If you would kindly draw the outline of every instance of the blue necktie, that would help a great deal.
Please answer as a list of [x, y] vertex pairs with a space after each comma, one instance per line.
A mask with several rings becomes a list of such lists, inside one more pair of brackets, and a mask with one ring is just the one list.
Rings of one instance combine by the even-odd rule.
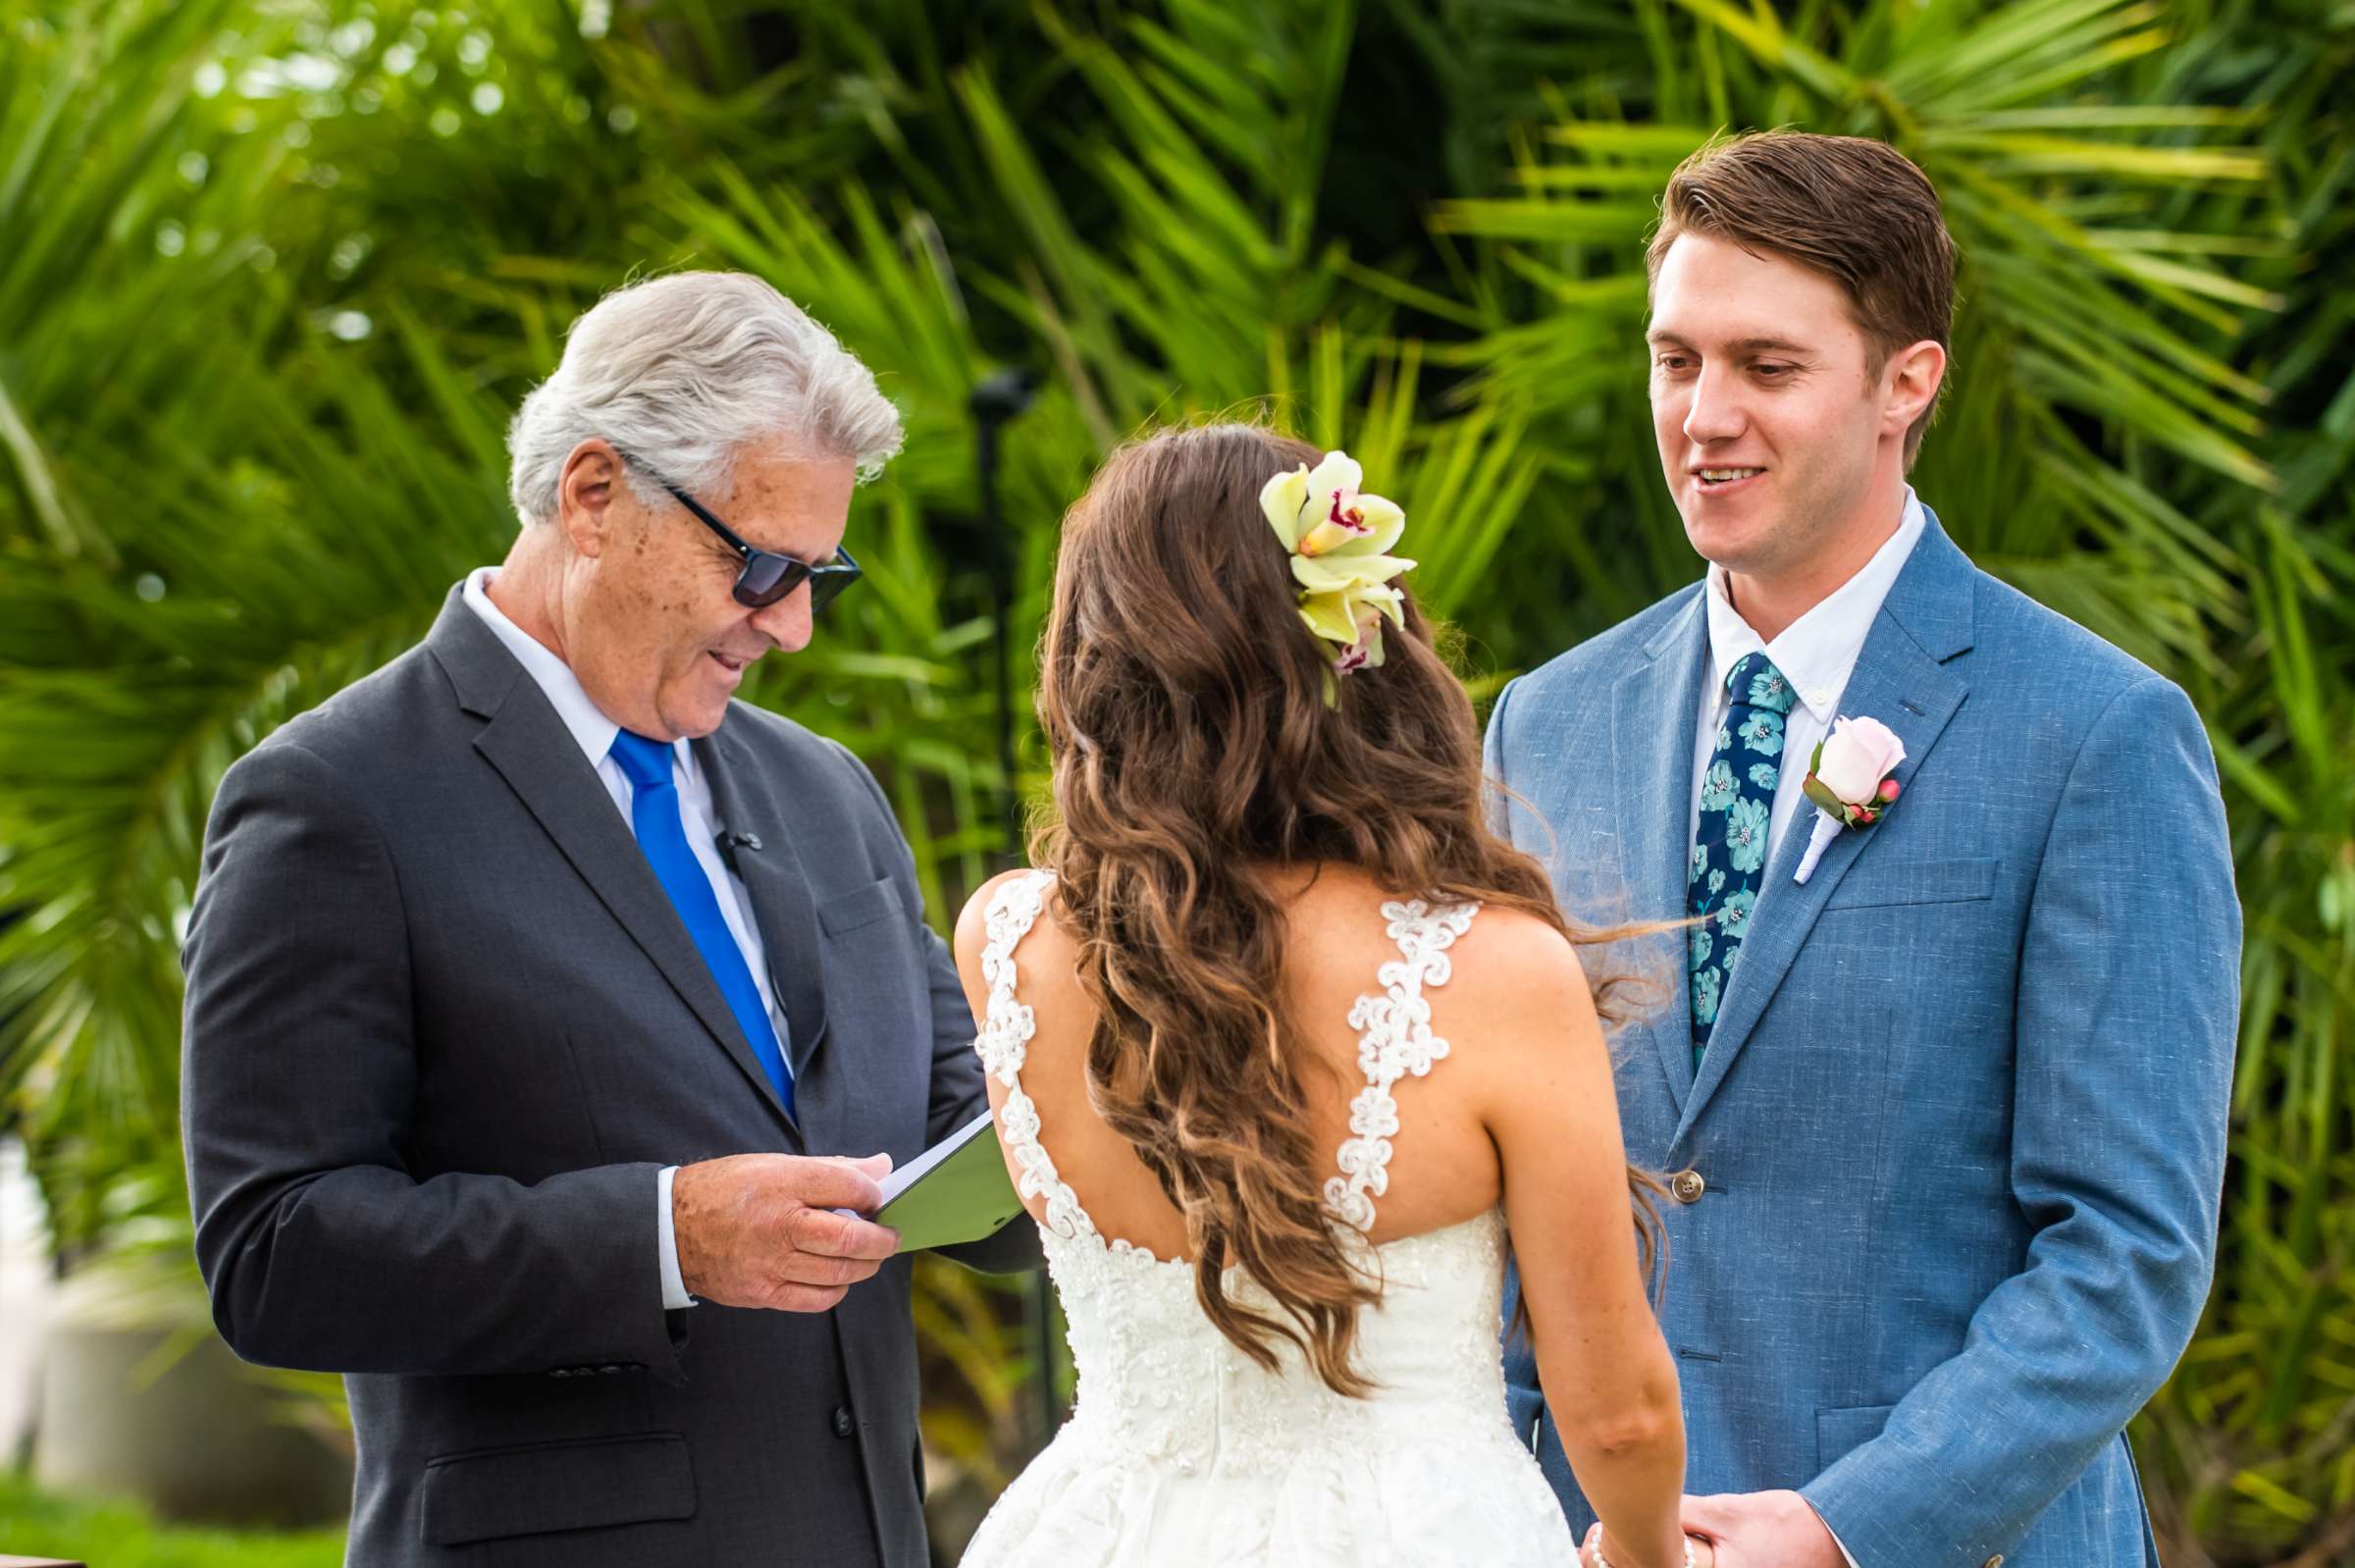
[[1701, 786], [1698, 828], [1689, 865], [1688, 913], [1714, 918], [1690, 930], [1693, 1061], [1697, 1076], [1763, 880], [1771, 813], [1783, 758], [1786, 719], [1797, 698], [1788, 680], [1761, 652], [1746, 654], [1728, 674], [1731, 702], [1716, 736], [1713, 756]]
[[712, 884], [687, 842], [673, 776], [673, 747], [622, 729], [615, 735], [610, 754], [632, 785], [632, 820], [638, 844], [673, 905], [789, 1116], [795, 1111], [794, 1085], [778, 1039], [753, 974], [722, 915]]

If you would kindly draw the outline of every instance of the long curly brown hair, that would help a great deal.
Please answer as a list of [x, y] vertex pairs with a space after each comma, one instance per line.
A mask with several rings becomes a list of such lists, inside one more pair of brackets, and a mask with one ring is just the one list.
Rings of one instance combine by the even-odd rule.
[[[1334, 648], [1301, 623], [1287, 555], [1258, 504], [1267, 479], [1322, 457], [1315, 447], [1250, 425], [1169, 429], [1117, 450], [1065, 520], [1037, 706], [1053, 756], [1054, 815], [1033, 842], [1033, 863], [1056, 873], [1060, 915], [1076, 941], [1078, 979], [1098, 1012], [1085, 1061], [1092, 1106], [1133, 1148], [1184, 1220], [1200, 1305], [1230, 1341], [1271, 1371], [1279, 1337], [1298, 1345], [1325, 1384], [1347, 1395], [1371, 1388], [1351, 1364], [1358, 1311], [1381, 1295], [1322, 1200], [1325, 1153], [1312, 1142], [1302, 1034], [1281, 1007], [1287, 919], [1253, 867], [1322, 862], [1355, 865], [1399, 894], [1525, 911], [1581, 944], [1618, 936], [1576, 928], [1561, 914], [1543, 866], [1490, 830], [1476, 719], [1464, 689], [1433, 644], [1433, 626], [1407, 589], [1404, 631], [1386, 625], [1387, 663], [1335, 677]], [[1630, 1167], [1645, 1270], [1651, 1274], [1657, 1240], [1656, 1178]], [[1237, 1264], [1281, 1309], [1273, 1316], [1228, 1294], [1227, 1267]], [[1603, 983], [1596, 1005], [1613, 1018], [1615, 983]]]

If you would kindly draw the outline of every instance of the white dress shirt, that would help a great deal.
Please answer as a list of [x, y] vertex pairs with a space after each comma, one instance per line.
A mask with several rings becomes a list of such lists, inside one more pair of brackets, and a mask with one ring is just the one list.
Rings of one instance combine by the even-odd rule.
[[[1785, 743], [1769, 825], [1768, 860], [1772, 859], [1792, 821], [1807, 804], [1804, 791], [1807, 758], [1833, 725], [1846, 687], [1880, 608], [1926, 527], [1926, 514], [1910, 486], [1906, 486], [1900, 525], [1863, 567], [1766, 645], [1733, 605], [1724, 567], [1711, 563], [1705, 585], [1711, 680], [1701, 694], [1688, 843], [1697, 840], [1701, 790], [1715, 752], [1716, 734], [1731, 705], [1727, 676], [1746, 654], [1762, 651], [1793, 687], [1798, 699], [1785, 721]], [[1857, 1561], [1835, 1533], [1832, 1540], [1851, 1568]]]
[[[497, 568], [482, 567], [467, 576], [463, 600], [512, 653], [542, 690], [578, 744], [633, 835], [632, 785], [609, 750], [621, 726], [599, 709], [569, 667], [558, 655], [513, 623], [490, 599], [486, 590]], [[674, 781], [686, 841], [713, 890], [720, 913], [751, 972], [783, 1052], [789, 1040], [788, 1023], [772, 984], [748, 891], [721, 859], [715, 840], [711, 790], [691, 746], [684, 740], [672, 744]], [[674, 1309], [696, 1304], [684, 1285], [677, 1260], [670, 1192], [676, 1167], [667, 1167], [658, 1176], [658, 1244], [664, 1307]]]
[[1768, 855], [1770, 860], [1791, 823], [1808, 804], [1802, 789], [1813, 747], [1828, 734], [1861, 649], [1885, 600], [1926, 526], [1926, 513], [1909, 485], [1898, 529], [1855, 575], [1765, 645], [1732, 603], [1724, 568], [1710, 564], [1705, 587], [1711, 679], [1701, 694], [1687, 843], [1697, 840], [1702, 785], [1714, 756], [1716, 736], [1731, 705], [1727, 676], [1746, 654], [1762, 651], [1789, 681], [1798, 698], [1786, 721], [1779, 781], [1770, 813]]

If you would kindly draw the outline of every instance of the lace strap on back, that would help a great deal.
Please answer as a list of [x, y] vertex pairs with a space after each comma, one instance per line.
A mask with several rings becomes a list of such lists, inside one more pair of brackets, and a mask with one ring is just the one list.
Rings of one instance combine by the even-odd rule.
[[1336, 1216], [1361, 1231], [1370, 1230], [1375, 1219], [1374, 1198], [1387, 1193], [1387, 1166], [1399, 1124], [1392, 1087], [1404, 1074], [1427, 1075], [1435, 1062], [1449, 1054], [1448, 1042], [1431, 1031], [1431, 1006], [1422, 993], [1425, 986], [1444, 984], [1451, 972], [1450, 945], [1467, 931], [1480, 906], [1473, 903], [1434, 909], [1421, 900], [1383, 903], [1387, 936], [1398, 945], [1400, 958], [1383, 964], [1376, 976], [1387, 994], [1359, 996], [1349, 1015], [1349, 1024], [1361, 1030], [1358, 1059], [1368, 1084], [1351, 1102], [1350, 1137], [1341, 1144], [1337, 1162], [1341, 1174], [1327, 1180], [1324, 1199]]
[[1067, 1238], [1094, 1234], [1094, 1226], [1039, 1140], [1040, 1123], [1036, 1107], [1020, 1087], [1020, 1072], [1036, 1026], [1032, 1009], [1016, 998], [1018, 976], [1014, 951], [1039, 915], [1052, 873], [1035, 869], [1003, 882], [986, 909], [982, 976], [988, 988], [987, 1010], [974, 1046], [984, 1068], [1006, 1090], [998, 1121], [999, 1135], [1022, 1169], [1017, 1187], [1021, 1197], [1044, 1196], [1047, 1228]]

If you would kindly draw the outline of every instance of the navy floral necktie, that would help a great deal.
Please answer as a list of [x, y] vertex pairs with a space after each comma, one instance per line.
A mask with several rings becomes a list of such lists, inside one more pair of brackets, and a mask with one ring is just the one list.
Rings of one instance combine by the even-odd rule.
[[1763, 880], [1772, 808], [1780, 778], [1787, 716], [1795, 705], [1795, 692], [1763, 652], [1746, 654], [1728, 674], [1731, 702], [1717, 731], [1713, 755], [1701, 786], [1697, 836], [1689, 859], [1688, 913], [1710, 919], [1689, 931], [1694, 1063], [1697, 1076]]

